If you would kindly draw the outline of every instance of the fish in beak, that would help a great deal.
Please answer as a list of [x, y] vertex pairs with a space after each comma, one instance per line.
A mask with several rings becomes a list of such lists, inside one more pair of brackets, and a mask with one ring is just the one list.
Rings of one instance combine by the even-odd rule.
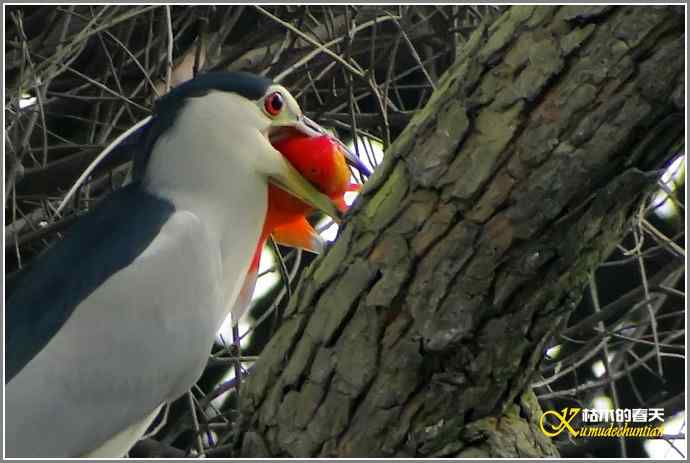
[[[286, 181], [281, 183], [280, 179], [273, 179], [274, 184], [297, 198], [330, 216], [339, 223], [341, 219], [340, 213], [334, 212], [333, 205], [342, 212], [344, 188], [353, 189], [349, 181], [350, 175], [348, 164], [367, 177], [372, 174], [367, 167], [346, 145], [315, 122], [302, 114], [294, 119], [283, 124], [274, 124], [269, 135], [269, 140], [275, 149], [281, 152], [290, 165], [287, 169]], [[303, 182], [305, 178], [318, 189], [318, 195]], [[331, 196], [331, 202], [325, 200], [324, 195]], [[297, 178], [298, 173], [301, 178]]]
[[269, 192], [271, 187], [277, 187], [286, 194], [291, 195], [307, 204], [331, 217], [337, 222], [342, 222], [342, 215], [336, 204], [330, 200], [328, 196], [319, 191], [307, 180], [300, 173], [287, 159], [283, 159], [281, 168], [269, 178]]
[[[274, 148], [281, 153], [285, 161], [296, 173], [301, 178], [333, 207], [344, 213], [347, 207], [344, 200], [344, 193], [358, 189], [350, 181], [350, 173], [340, 144], [331, 135], [319, 135], [313, 136], [295, 131], [289, 136], [277, 137], [273, 142]], [[232, 314], [240, 314], [249, 303], [257, 278], [262, 251], [269, 236], [273, 235], [275, 241], [281, 245], [298, 248], [318, 254], [324, 251], [325, 242], [319, 233], [312, 227], [307, 218], [318, 206], [274, 184], [269, 183], [267, 212], [260, 238], [255, 249], [253, 260]]]
[[[338, 142], [330, 135], [307, 135], [295, 132], [290, 136], [286, 136], [274, 141], [273, 145], [300, 174], [321, 193], [327, 196], [331, 202], [342, 212], [346, 211], [344, 194], [355, 189], [350, 181], [351, 175], [346, 163], [346, 156]], [[315, 209], [312, 205], [291, 194], [269, 185], [269, 202], [265, 232], [272, 233], [277, 242], [284, 245], [295, 247], [318, 253], [324, 248], [323, 240], [306, 219]]]
[[318, 124], [304, 115], [294, 97], [281, 85], [271, 85], [256, 103], [259, 109], [269, 122], [265, 134], [273, 148], [280, 154], [280, 168], [269, 175], [269, 205], [264, 232], [273, 235], [279, 242], [318, 252], [322, 246], [322, 240], [305, 218], [315, 209], [323, 212], [337, 221], [341, 222], [341, 213], [345, 211], [344, 193], [352, 190], [350, 180], [351, 176], [348, 164], [368, 177], [371, 172], [348, 147]]

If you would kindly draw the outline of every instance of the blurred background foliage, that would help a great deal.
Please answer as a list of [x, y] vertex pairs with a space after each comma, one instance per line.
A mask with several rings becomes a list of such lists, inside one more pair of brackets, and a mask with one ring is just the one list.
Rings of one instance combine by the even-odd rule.
[[[358, 154], [374, 167], [417, 109], [426, 103], [440, 76], [481, 21], [491, 22], [506, 6], [193, 6], [5, 6], [5, 275], [9, 292], [14, 278], [69, 227], [73, 221], [110, 192], [126, 183], [131, 165], [127, 150], [119, 150], [99, 165], [61, 214], [55, 211], [65, 193], [100, 151], [137, 121], [149, 115], [154, 100], [169, 89], [203, 71], [240, 70], [270, 76], [291, 90], [309, 116], [351, 141]], [[630, 231], [615, 253], [593, 275], [589, 293], [574, 312], [564, 332], [553, 340], [534, 384], [544, 410], [576, 406], [592, 408], [665, 408], [665, 420], [675, 420], [665, 433], [685, 435], [685, 277], [685, 146], [676, 146], [657, 190], [629, 225]], [[221, 330], [206, 372], [192, 393], [193, 399], [177, 401], [155, 431], [155, 439], [188, 455], [228, 456], [236, 421], [236, 377], [246, 374], [274, 330], [301, 272], [315, 256], [283, 248], [267, 248], [262, 259], [262, 276], [248, 316], [233, 335], [229, 323]], [[685, 440], [592, 439], [572, 441], [563, 433], [557, 442], [563, 457], [678, 456], [685, 454]], [[325, 233], [332, 240], [337, 229], [332, 224]], [[320, 216], [313, 222], [328, 228]], [[243, 352], [236, 355], [240, 337]]]

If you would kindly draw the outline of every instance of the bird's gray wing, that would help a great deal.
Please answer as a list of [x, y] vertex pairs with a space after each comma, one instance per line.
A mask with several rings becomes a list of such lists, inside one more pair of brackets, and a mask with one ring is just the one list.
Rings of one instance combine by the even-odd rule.
[[[223, 313], [219, 253], [211, 246], [203, 224], [192, 213], [170, 209], [164, 212], [140, 191], [130, 191], [99, 208], [96, 217], [68, 235], [74, 239], [51, 251], [24, 277], [8, 301], [7, 352], [13, 375], [6, 387], [6, 455], [11, 456], [62, 457], [83, 455], [148, 414], [163, 402], [171, 399], [188, 389], [201, 373]], [[126, 206], [128, 215], [118, 211]]]
[[163, 225], [175, 211], [172, 205], [143, 191], [139, 184], [131, 184], [115, 192], [94, 209], [82, 217], [68, 230], [64, 239], [56, 243], [34, 261], [29, 268], [17, 277], [7, 289], [5, 383], [9, 382], [49, 341], [71, 315], [79, 303], [112, 275], [130, 264], [155, 238]]

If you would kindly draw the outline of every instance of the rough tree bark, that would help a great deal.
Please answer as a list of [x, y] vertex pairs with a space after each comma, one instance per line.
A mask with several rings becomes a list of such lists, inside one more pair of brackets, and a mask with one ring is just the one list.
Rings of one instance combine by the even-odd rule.
[[656, 179], [668, 152], [683, 136], [683, 8], [577, 6], [559, 7], [513, 7], [490, 27], [477, 30], [440, 81], [430, 101], [388, 151], [383, 165], [369, 182], [341, 230], [337, 242], [306, 273], [287, 310], [286, 321], [265, 350], [241, 392], [241, 434], [236, 445], [241, 456], [554, 456], [558, 451], [537, 429], [540, 408], [528, 385], [548, 338], [562, 326], [580, 299], [589, 274], [620, 241], [625, 226]]

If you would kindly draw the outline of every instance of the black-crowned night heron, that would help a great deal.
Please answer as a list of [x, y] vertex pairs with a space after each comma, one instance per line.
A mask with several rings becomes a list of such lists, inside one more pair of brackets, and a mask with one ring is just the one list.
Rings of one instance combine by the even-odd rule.
[[[243, 287], [249, 294], [254, 283], [248, 278], [267, 217], [269, 183], [334, 218], [339, 213], [332, 200], [301, 175], [272, 144], [297, 134], [323, 137], [324, 130], [306, 118], [289, 92], [268, 79], [241, 73], [207, 73], [176, 88], [157, 102], [153, 117], [138, 131], [133, 182], [108, 197], [80, 220], [23, 274], [9, 295], [6, 310], [6, 455], [10, 457], [64, 457], [85, 456], [122, 457], [142, 435], [163, 405], [183, 395], [201, 375], [217, 331], [232, 308], [235, 321], [245, 305], [237, 301]], [[343, 150], [350, 163], [357, 164], [356, 158]]]

